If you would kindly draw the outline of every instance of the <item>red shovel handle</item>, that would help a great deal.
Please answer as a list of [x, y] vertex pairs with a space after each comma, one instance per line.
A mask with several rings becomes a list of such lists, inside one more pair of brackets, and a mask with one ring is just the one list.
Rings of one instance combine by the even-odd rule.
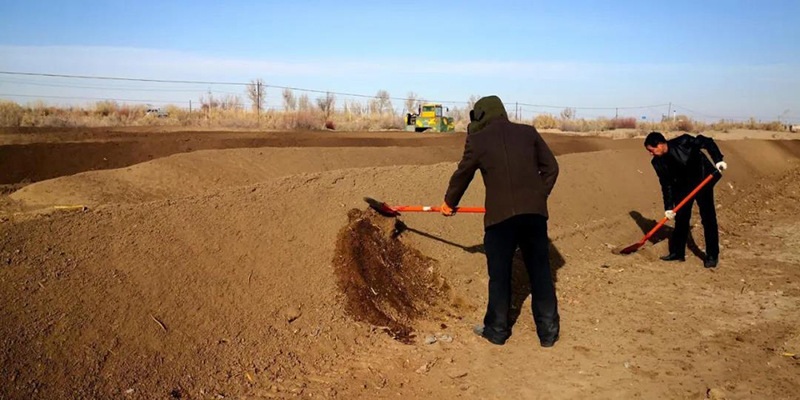
[[[681, 208], [690, 200], [705, 186], [714, 178], [718, 171], [716, 171], [707, 177], [675, 207], [671, 210], [676, 213]], [[665, 217], [638, 242], [639, 244], [643, 244], [653, 236], [669, 219]]]

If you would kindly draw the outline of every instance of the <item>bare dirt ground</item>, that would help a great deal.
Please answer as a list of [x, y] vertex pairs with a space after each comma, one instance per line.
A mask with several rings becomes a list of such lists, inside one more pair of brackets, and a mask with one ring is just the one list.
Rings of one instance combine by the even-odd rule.
[[[800, 198], [800, 142], [749, 140], [719, 142], [731, 168], [716, 188], [722, 245], [721, 266], [715, 270], [702, 269], [702, 229], [696, 215], [692, 255], [686, 263], [666, 264], [656, 260], [665, 250], [664, 234], [634, 256], [617, 256], [609, 249], [636, 241], [662, 214], [658, 184], [640, 141], [546, 135], [557, 154], [562, 172], [550, 202], [551, 256], [562, 313], [563, 337], [552, 350], [538, 347], [524, 284], [515, 284], [515, 307], [520, 311], [511, 340], [500, 348], [473, 336], [471, 326], [482, 318], [487, 283], [480, 216], [460, 215], [447, 219], [434, 214], [403, 215], [403, 229], [383, 217], [361, 212], [365, 194], [393, 203], [438, 203], [463, 146], [463, 135], [423, 137], [400, 133], [301, 133], [207, 132], [133, 132], [105, 140], [100, 132], [62, 142], [45, 132], [32, 133], [43, 139], [1, 146], [3, 156], [29, 148], [42, 162], [10, 163], [1, 158], [4, 182], [15, 189], [0, 206], [0, 397], [7, 398], [587, 398], [800, 398], [800, 306], [800, 228], [797, 205]], [[464, 205], [482, 205], [483, 189], [479, 175], [463, 200]], [[53, 211], [51, 205], [89, 204], [87, 211]], [[121, 157], [117, 170], [95, 162], [110, 154]], [[128, 143], [129, 156], [120, 148], [94, 146], [114, 142]], [[64, 158], [84, 154], [94, 162], [71, 163]], [[152, 158], [141, 158], [163, 147], [172, 149]], [[524, 278], [524, 268], [516, 268], [515, 277]], [[187, 137], [193, 148], [179, 146]]]
[[[765, 140], [796, 140], [800, 139], [800, 133], [796, 132], [783, 131], [783, 132], [760, 130], [738, 129], [733, 129], [726, 131], [703, 131], [701, 134], [705, 136], [720, 140], [744, 140], [748, 139]], [[556, 129], [544, 130], [544, 132], [574, 137], [599, 137], [616, 139], [633, 138], [637, 137], [644, 138], [647, 132], [636, 129], [620, 129], [598, 132], [564, 132]], [[662, 132], [668, 137], [673, 137], [682, 134], [686, 132], [674, 131], [676, 132]]]

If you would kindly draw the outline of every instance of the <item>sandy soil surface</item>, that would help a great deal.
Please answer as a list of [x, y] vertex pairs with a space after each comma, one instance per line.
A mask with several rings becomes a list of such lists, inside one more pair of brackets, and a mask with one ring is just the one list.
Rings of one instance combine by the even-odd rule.
[[[787, 131], [783, 132], [741, 129], [733, 129], [728, 131], [705, 131], [700, 134], [705, 136], [714, 138], [716, 140], [744, 140], [748, 139], [765, 140], [796, 140], [800, 139], [800, 133]], [[553, 133], [566, 136], [579, 137], [598, 137], [618, 139], [637, 138], [644, 138], [647, 132], [643, 132], [636, 129], [619, 129], [610, 131], [594, 132], [565, 132], [555, 129], [550, 130], [545, 130], [546, 133]], [[684, 132], [674, 131], [676, 132], [662, 132], [668, 137], [673, 137], [686, 133]]]
[[[469, 215], [406, 214], [400, 230], [392, 219], [369, 214], [361, 198], [367, 195], [392, 203], [438, 204], [463, 144], [455, 137], [416, 139], [414, 145], [353, 145], [344, 138], [330, 138], [331, 146], [278, 146], [191, 152], [117, 169], [80, 173], [21, 186], [0, 215], [0, 392], [4, 398], [569, 398], [800, 398], [800, 306], [800, 225], [797, 220], [800, 191], [800, 141], [722, 141], [721, 146], [731, 169], [716, 188], [722, 243], [721, 267], [713, 271], [702, 268], [702, 230], [696, 216], [691, 255], [685, 264], [665, 264], [656, 259], [665, 249], [669, 228], [646, 248], [631, 256], [612, 255], [611, 247], [634, 242], [662, 216], [657, 180], [639, 141], [548, 136], [561, 164], [561, 175], [550, 201], [551, 256], [562, 314], [563, 336], [553, 349], [539, 348], [524, 286], [524, 269], [516, 264], [514, 304], [519, 313], [511, 340], [499, 348], [472, 335], [471, 326], [482, 318], [487, 281], [480, 216]], [[484, 193], [478, 175], [462, 205], [481, 205]], [[52, 211], [48, 206], [78, 199], [92, 204], [88, 210]], [[374, 134], [376, 140], [396, 140], [388, 134]]]

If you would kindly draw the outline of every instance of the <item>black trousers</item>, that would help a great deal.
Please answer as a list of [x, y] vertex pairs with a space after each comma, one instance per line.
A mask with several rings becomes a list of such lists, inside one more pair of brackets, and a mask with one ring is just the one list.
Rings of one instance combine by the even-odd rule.
[[516, 216], [486, 228], [484, 242], [487, 259], [489, 279], [489, 299], [484, 321], [484, 336], [497, 340], [504, 341], [512, 334], [509, 324], [509, 315], [512, 297], [512, 271], [513, 259], [518, 246], [521, 251], [530, 281], [532, 311], [539, 338], [543, 340], [555, 339], [559, 332], [559, 319], [555, 289], [550, 269], [547, 229], [547, 220], [543, 215], [525, 214]]
[[707, 256], [714, 257], [719, 257], [719, 237], [717, 220], [714, 199], [713, 186], [703, 189], [691, 200], [684, 205], [678, 212], [675, 219], [675, 229], [670, 239], [669, 244], [670, 253], [676, 254], [681, 256], [685, 255], [685, 251], [688, 238], [691, 215], [694, 202], [697, 201], [704, 230]]

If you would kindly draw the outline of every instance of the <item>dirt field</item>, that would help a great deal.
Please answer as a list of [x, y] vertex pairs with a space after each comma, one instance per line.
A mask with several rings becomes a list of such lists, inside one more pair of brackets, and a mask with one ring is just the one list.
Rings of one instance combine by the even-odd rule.
[[[800, 140], [719, 140], [730, 169], [716, 188], [722, 247], [720, 268], [708, 271], [702, 267], [702, 229], [697, 214], [689, 260], [680, 264], [659, 263], [669, 228], [648, 247], [631, 256], [613, 255], [610, 248], [638, 240], [663, 214], [658, 183], [640, 140], [545, 135], [560, 160], [561, 174], [550, 201], [551, 256], [562, 315], [562, 338], [553, 349], [540, 349], [524, 287], [524, 268], [515, 269], [515, 309], [520, 310], [512, 338], [500, 348], [472, 335], [471, 326], [483, 318], [487, 280], [480, 216], [408, 214], [396, 221], [365, 212], [364, 195], [395, 203], [438, 204], [462, 151], [464, 136], [395, 133], [130, 131], [41, 131], [0, 135], [0, 182], [6, 187], [0, 207], [0, 397], [25, 398], [341, 398], [800, 398], [800, 317]], [[462, 205], [482, 205], [484, 189], [478, 175]], [[86, 205], [88, 210], [53, 210], [62, 205]]]

